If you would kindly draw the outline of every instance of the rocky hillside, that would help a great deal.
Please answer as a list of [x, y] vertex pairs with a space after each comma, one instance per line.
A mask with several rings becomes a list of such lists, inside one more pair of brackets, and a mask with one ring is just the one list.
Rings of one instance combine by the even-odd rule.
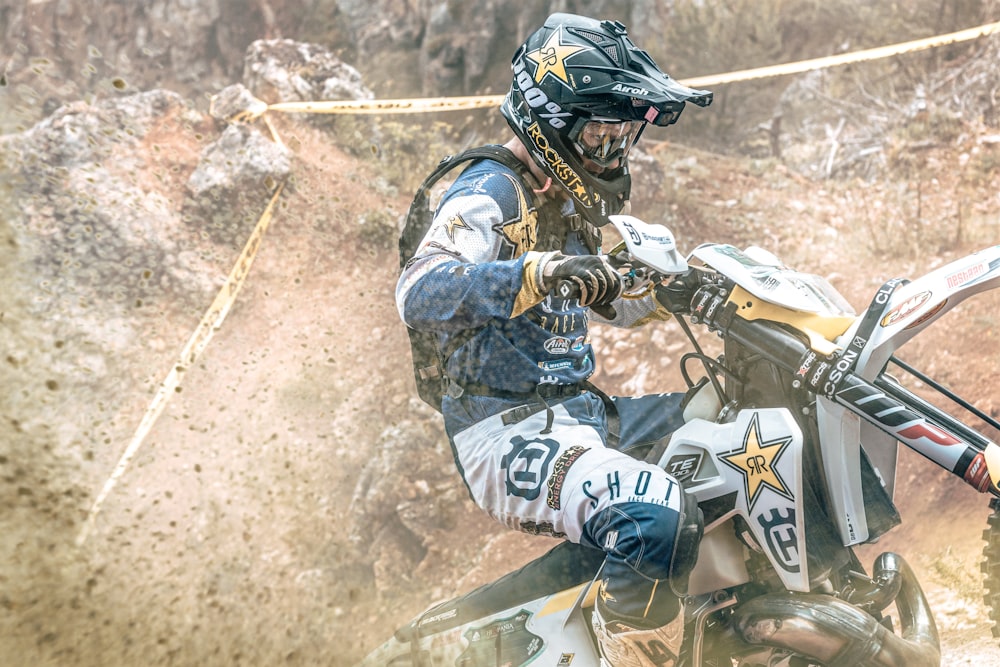
[[[504, 532], [487, 522], [464, 496], [436, 417], [414, 399], [406, 341], [391, 299], [396, 271], [395, 230], [409, 196], [385, 174], [424, 169], [432, 157], [389, 150], [418, 129], [298, 116], [268, 116], [281, 143], [263, 121], [231, 126], [176, 90], [153, 87], [55, 106], [38, 122], [0, 137], [0, 338], [2, 345], [0, 412], [0, 652], [11, 664], [134, 665], [348, 665], [432, 601], [482, 584], [550, 547], [551, 541]], [[802, 144], [787, 159], [724, 157], [651, 135], [637, 161], [636, 214], [673, 227], [684, 250], [706, 240], [761, 244], [794, 265], [827, 276], [859, 310], [886, 278], [912, 276], [999, 239], [1000, 134], [979, 116], [917, 114], [887, 124], [880, 158], [834, 178], [793, 165], [825, 164], [834, 143]], [[978, 555], [987, 502], [969, 488], [913, 456], [904, 456], [899, 484], [904, 525], [872, 550], [900, 549], [922, 572], [942, 627], [947, 664], [988, 664], [999, 661], [978, 597]], [[995, 376], [1000, 295], [985, 295], [956, 309], [936, 329], [908, 347], [908, 359], [1000, 416]], [[627, 334], [599, 330], [600, 382], [612, 392], [664, 391], [680, 386], [675, 364], [683, 350], [672, 325]], [[345, 90], [364, 97], [367, 88], [329, 52], [274, 42], [284, 57], [253, 49], [242, 82], [257, 96], [284, 95], [281, 83]], [[242, 291], [203, 354], [194, 360], [178, 357], [220, 290], [277, 184], [286, 184]], [[184, 379], [104, 503], [86, 540], [76, 544], [85, 518], [167, 375], [179, 363]], [[380, 138], [372, 151], [357, 150], [357, 136]], [[305, 59], [288, 69], [289, 52]]]

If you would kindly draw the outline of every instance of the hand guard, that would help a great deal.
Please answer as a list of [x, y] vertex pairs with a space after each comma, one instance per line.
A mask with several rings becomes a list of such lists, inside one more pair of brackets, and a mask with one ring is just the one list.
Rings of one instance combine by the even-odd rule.
[[603, 256], [591, 255], [568, 256], [557, 253], [546, 261], [542, 269], [542, 289], [546, 292], [558, 290], [560, 296], [567, 298], [577, 297], [581, 306], [594, 308], [608, 305], [622, 295], [623, 283], [620, 275]]
[[657, 285], [655, 289], [655, 297], [661, 305], [674, 315], [681, 315], [690, 313], [692, 300], [695, 294], [702, 284], [697, 271], [690, 269], [686, 273], [676, 276], [666, 285]]

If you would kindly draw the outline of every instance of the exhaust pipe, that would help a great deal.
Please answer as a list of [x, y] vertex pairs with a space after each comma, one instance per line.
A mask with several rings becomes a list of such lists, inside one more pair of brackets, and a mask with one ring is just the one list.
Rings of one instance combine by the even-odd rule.
[[866, 612], [838, 598], [820, 594], [767, 594], [750, 600], [734, 611], [733, 626], [744, 642], [754, 645], [783, 649], [812, 658], [830, 667], [940, 667], [940, 645], [936, 627], [927, 601], [910, 567], [900, 556], [886, 552], [875, 564], [884, 571], [876, 571], [874, 579], [899, 580], [899, 592], [895, 600], [900, 619], [901, 635], [894, 634]]

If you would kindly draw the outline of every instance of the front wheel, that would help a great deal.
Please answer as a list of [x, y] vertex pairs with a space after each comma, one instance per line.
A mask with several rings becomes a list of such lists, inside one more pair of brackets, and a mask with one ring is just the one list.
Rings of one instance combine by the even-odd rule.
[[982, 570], [984, 574], [984, 599], [989, 611], [989, 617], [993, 624], [991, 629], [994, 638], [1000, 638], [1000, 499], [991, 499], [990, 506], [992, 512], [987, 520], [987, 527], [983, 533], [983, 537], [986, 542], [983, 552], [984, 558], [982, 565]]

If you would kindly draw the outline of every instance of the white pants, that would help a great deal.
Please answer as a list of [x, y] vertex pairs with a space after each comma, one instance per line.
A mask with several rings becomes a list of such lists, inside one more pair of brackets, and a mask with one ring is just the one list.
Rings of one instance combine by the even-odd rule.
[[453, 439], [457, 463], [475, 502], [493, 518], [514, 530], [565, 538], [578, 543], [585, 543], [615, 555], [646, 576], [660, 578], [670, 561], [677, 515], [681, 508], [681, 489], [675, 480], [662, 469], [605, 446], [603, 411], [593, 410], [588, 398], [580, 396], [554, 406], [551, 430], [546, 433], [547, 411], [542, 410], [517, 423], [505, 426], [503, 413], [488, 418], [456, 434]]

